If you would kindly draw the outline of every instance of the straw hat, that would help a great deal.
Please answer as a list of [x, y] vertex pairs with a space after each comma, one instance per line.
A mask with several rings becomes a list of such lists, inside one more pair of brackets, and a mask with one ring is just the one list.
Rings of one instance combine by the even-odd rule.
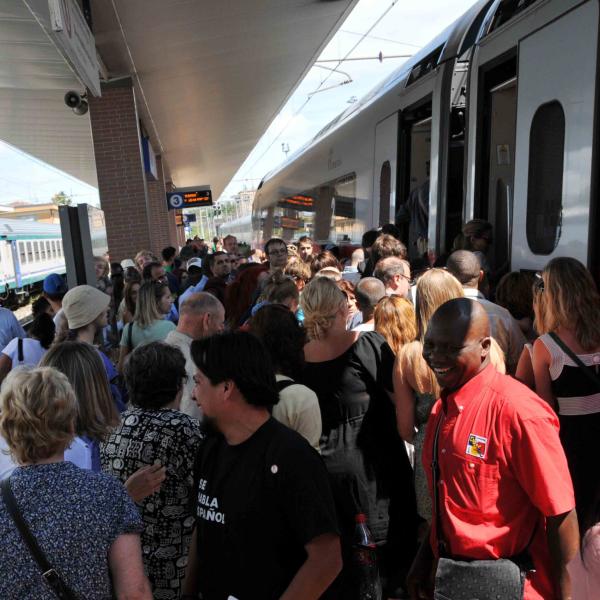
[[63, 311], [68, 323], [68, 327], [73, 330], [83, 327], [93, 322], [103, 311], [107, 310], [110, 303], [110, 296], [91, 286], [87, 285], [81, 285], [72, 289], [64, 296], [62, 306]]

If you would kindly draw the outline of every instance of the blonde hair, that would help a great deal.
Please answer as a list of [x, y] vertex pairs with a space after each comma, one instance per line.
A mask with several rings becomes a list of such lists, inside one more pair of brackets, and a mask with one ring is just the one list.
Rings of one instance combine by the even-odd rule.
[[383, 298], [379, 301], [374, 310], [374, 316], [375, 330], [383, 335], [394, 353], [397, 354], [403, 345], [415, 340], [417, 334], [416, 319], [416, 315], [413, 307], [410, 301], [399, 296], [394, 295], [392, 296]]
[[0, 432], [5, 439], [13, 459], [19, 464], [34, 463], [46, 459], [67, 448], [74, 437], [74, 428], [78, 411], [75, 395], [67, 377], [55, 369], [47, 367], [39, 367], [31, 370], [18, 369], [11, 372], [4, 381], [0, 395]]
[[94, 263], [97, 264], [102, 264], [103, 268], [103, 272], [102, 276], [104, 277], [108, 277], [110, 272], [110, 267], [109, 263], [104, 257], [100, 256], [94, 256]]
[[588, 352], [596, 350], [600, 345], [600, 296], [592, 275], [582, 263], [572, 257], [560, 257], [551, 260], [546, 266], [542, 274], [544, 285], [544, 292], [534, 301], [536, 316], [536, 325], [540, 334], [555, 331], [561, 327], [573, 332], [580, 345]]
[[107, 435], [119, 422], [119, 414], [116, 408], [111, 394], [105, 369], [98, 351], [92, 346], [84, 342], [66, 341], [55, 345], [45, 354], [40, 364], [41, 366], [52, 367], [65, 375], [72, 386], [78, 402], [78, 413], [75, 428], [77, 435], [84, 435], [98, 441], [104, 440]]
[[344, 294], [338, 287], [334, 281], [324, 277], [319, 277], [310, 282], [304, 289], [300, 299], [300, 305], [304, 313], [304, 325], [310, 340], [323, 339], [332, 325], [338, 311], [347, 302]]
[[138, 295], [134, 317], [134, 322], [141, 328], [145, 328], [151, 325], [156, 321], [162, 320], [164, 316], [161, 312], [159, 306], [159, 302], [164, 292], [168, 287], [167, 283], [151, 282], [143, 282], [139, 288]]
[[448, 301], [457, 298], [464, 297], [463, 287], [457, 279], [446, 270], [438, 268], [434, 268], [427, 271], [418, 279], [416, 287], [415, 304], [417, 328], [417, 336], [421, 343], [423, 342], [428, 324], [435, 311], [443, 304]]
[[399, 364], [403, 373], [411, 373], [417, 393], [431, 393], [439, 397], [440, 389], [433, 371], [430, 369], [422, 355], [424, 338], [430, 319], [438, 308], [447, 301], [457, 298], [464, 297], [464, 292], [461, 284], [454, 276], [444, 269], [434, 268], [427, 271], [418, 279], [416, 287], [415, 303], [417, 338], [414, 342], [404, 345], [401, 349], [399, 355]]

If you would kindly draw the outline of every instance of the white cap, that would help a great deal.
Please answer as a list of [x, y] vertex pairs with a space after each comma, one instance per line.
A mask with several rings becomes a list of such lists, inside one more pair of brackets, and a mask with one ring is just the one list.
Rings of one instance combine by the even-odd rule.
[[202, 266], [202, 260], [199, 258], [195, 257], [190, 259], [187, 262], [187, 268], [194, 267], [201, 268]]
[[129, 258], [125, 258], [127, 259], [123, 259], [120, 263], [121, 266], [124, 270], [130, 267], [131, 267], [135, 268], [136, 266], [133, 260]]

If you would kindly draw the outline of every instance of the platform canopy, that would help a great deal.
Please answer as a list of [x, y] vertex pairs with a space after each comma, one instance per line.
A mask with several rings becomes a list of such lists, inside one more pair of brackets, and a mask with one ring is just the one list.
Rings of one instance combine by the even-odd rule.
[[[219, 195], [358, 0], [232, 0], [213, 2], [201, 0], [90, 0], [93, 32], [104, 79], [134, 78], [140, 118], [156, 152], [162, 154], [169, 176], [178, 188], [209, 183], [215, 196]], [[83, 91], [83, 85], [51, 41], [42, 21], [49, 0], [3, 0], [0, 4], [0, 138], [90, 184], [97, 185], [89, 117], [75, 115], [64, 105], [63, 96], [68, 89]]]

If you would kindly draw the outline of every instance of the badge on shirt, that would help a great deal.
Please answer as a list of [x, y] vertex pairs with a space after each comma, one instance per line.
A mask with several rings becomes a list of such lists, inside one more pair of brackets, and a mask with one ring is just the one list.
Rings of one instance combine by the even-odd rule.
[[470, 433], [469, 436], [466, 451], [466, 455], [472, 456], [483, 459], [485, 458], [487, 450], [487, 438]]

